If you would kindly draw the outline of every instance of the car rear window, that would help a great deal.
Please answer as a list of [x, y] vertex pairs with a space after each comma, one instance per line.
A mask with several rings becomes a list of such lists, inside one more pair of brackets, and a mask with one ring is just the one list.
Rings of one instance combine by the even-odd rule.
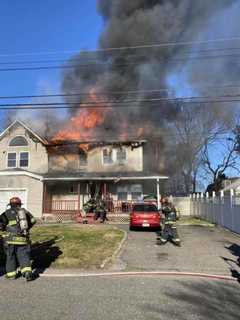
[[138, 205], [134, 205], [133, 210], [133, 211], [140, 212], [144, 211], [145, 212], [157, 212], [158, 210], [156, 206], [155, 205], [147, 204], [136, 204]]

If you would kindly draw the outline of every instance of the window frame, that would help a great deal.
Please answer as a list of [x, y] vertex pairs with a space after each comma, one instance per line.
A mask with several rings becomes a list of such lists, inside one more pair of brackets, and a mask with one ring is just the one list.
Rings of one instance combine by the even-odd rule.
[[[8, 147], [13, 148], [25, 147], [29, 147], [29, 143], [25, 136], [19, 135], [17, 137], [16, 135], [13, 139], [12, 137], [8, 144]], [[24, 139], [27, 143], [27, 145], [20, 145], [14, 146], [9, 144], [15, 139], [17, 138], [20, 137]]]
[[[18, 163], [18, 167], [21, 168], [29, 168], [30, 158], [30, 152], [28, 151], [21, 151], [17, 154], [19, 155]], [[20, 165], [21, 159], [21, 154], [23, 154], [24, 153], [28, 154], [28, 165], [26, 166], [22, 166]]]
[[[113, 165], [114, 163], [114, 150], [109, 148], [103, 148], [102, 151], [102, 162], [104, 166], [106, 166]], [[104, 150], [107, 150], [108, 152], [111, 151], [111, 158], [112, 162], [107, 163], [104, 161], [105, 157], [104, 154]]]
[[[84, 168], [88, 167], [88, 162], [89, 158], [88, 160], [88, 155], [87, 153], [83, 154], [84, 153], [79, 153], [79, 159], [78, 157], [79, 163], [79, 168]], [[82, 162], [83, 158], [80, 157], [83, 157], [84, 154], [85, 158], [85, 162], [84, 163]]]
[[[127, 149], [125, 148], [120, 148], [116, 150], [116, 163], [122, 165], [126, 164], [127, 162]], [[118, 159], [118, 152], [124, 152], [125, 154], [125, 159]]]
[[[8, 153], [7, 151], [6, 164], [6, 168], [9, 169], [14, 169], [18, 168], [18, 159], [17, 152], [13, 152], [9, 151]], [[8, 164], [9, 158], [9, 154], [15, 154], [16, 158], [15, 156], [15, 166], [9, 166]]]

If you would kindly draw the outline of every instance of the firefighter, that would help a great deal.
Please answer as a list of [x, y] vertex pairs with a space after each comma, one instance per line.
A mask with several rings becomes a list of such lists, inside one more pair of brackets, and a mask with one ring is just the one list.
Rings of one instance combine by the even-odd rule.
[[82, 222], [83, 224], [87, 224], [88, 223], [87, 214], [87, 213], [91, 212], [95, 212], [96, 206], [96, 200], [92, 198], [91, 199], [87, 201], [87, 202], [83, 204], [82, 215]]
[[11, 279], [16, 279], [18, 275], [18, 267], [20, 268], [20, 272], [26, 279], [28, 281], [34, 280], [33, 274], [31, 266], [30, 255], [30, 247], [29, 232], [31, 228], [36, 222], [36, 221], [32, 214], [25, 209], [21, 208], [22, 204], [21, 199], [17, 197], [10, 198], [10, 208], [0, 215], [0, 228], [3, 232], [3, 236], [4, 248], [6, 256], [6, 278]]
[[175, 244], [180, 246], [180, 240], [178, 234], [176, 225], [177, 215], [176, 209], [171, 201], [167, 197], [162, 199], [162, 210], [164, 225], [161, 233], [160, 240], [162, 244], [165, 244], [169, 239], [173, 241]]
[[100, 218], [100, 223], [104, 223], [107, 218], [106, 215], [106, 204], [104, 200], [99, 197], [97, 199], [95, 213], [95, 220], [99, 220], [97, 219]]

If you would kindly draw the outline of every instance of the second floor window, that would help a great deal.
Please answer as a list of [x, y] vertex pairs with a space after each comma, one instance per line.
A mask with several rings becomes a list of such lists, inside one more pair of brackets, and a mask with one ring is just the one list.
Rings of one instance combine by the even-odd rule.
[[7, 166], [9, 168], [16, 168], [17, 166], [17, 154], [15, 153], [8, 153]]
[[88, 158], [87, 153], [82, 152], [82, 153], [79, 154], [79, 160], [80, 166], [87, 166], [88, 162]]
[[21, 167], [28, 167], [29, 163], [29, 153], [27, 152], [20, 152], [19, 165]]
[[18, 153], [14, 152], [9, 152], [7, 158], [7, 168], [15, 168], [19, 167], [21, 168], [25, 168], [29, 166], [29, 153], [27, 152], [22, 152]]
[[127, 156], [126, 154], [126, 150], [124, 149], [119, 149], [116, 154], [117, 162], [120, 164], [124, 164], [126, 161]]
[[111, 149], [103, 149], [103, 164], [112, 164], [113, 162], [113, 154]]

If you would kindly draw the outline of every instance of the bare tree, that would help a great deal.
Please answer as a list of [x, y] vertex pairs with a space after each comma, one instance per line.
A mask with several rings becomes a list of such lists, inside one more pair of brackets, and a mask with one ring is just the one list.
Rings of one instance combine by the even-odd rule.
[[204, 104], [194, 105], [186, 104], [179, 107], [180, 109], [179, 115], [173, 123], [172, 129], [176, 137], [174, 140], [175, 160], [175, 171], [178, 175], [180, 172], [185, 188], [185, 194], [196, 191], [198, 173], [202, 163], [202, 153], [203, 149], [219, 139], [220, 136], [229, 132], [233, 122], [233, 114], [230, 112], [227, 114], [217, 106], [211, 106]]
[[[237, 152], [237, 148], [238, 142], [236, 138], [228, 137], [224, 137], [223, 139], [210, 145], [205, 145], [202, 151], [201, 156], [202, 160], [201, 161], [201, 167], [206, 178], [212, 183], [208, 185], [207, 190], [209, 192], [215, 191], [217, 192], [221, 190], [223, 181], [226, 177], [225, 173], [230, 169], [238, 173], [240, 172], [239, 159], [239, 155]], [[214, 146], [218, 153], [214, 152]], [[212, 155], [210, 155], [215, 153], [214, 160]]]

